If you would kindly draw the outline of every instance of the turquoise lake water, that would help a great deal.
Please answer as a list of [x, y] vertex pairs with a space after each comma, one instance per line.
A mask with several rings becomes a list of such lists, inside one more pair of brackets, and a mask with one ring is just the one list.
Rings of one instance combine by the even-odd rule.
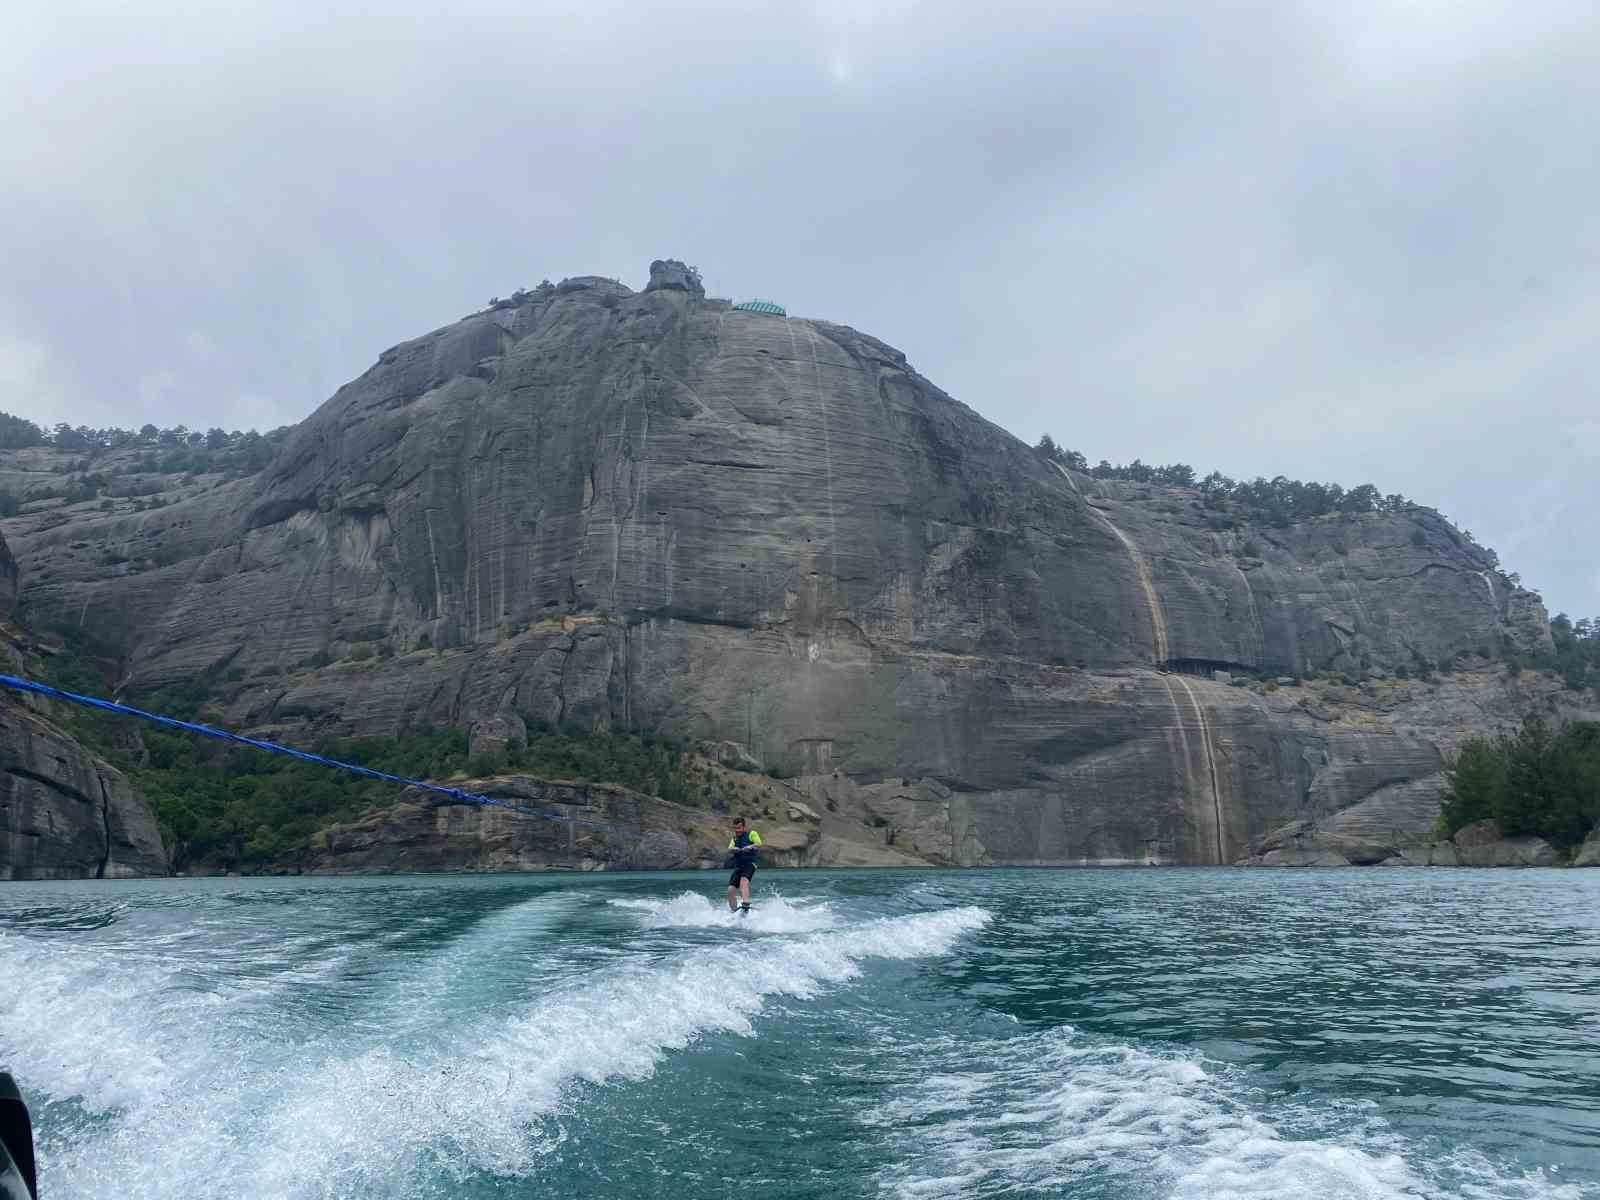
[[0, 885], [0, 1065], [13, 1071], [37, 1113], [45, 1200], [123, 1197], [1013, 1197], [1600, 1198], [1600, 872], [1144, 870], [759, 872], [752, 916], [728, 916], [715, 874], [134, 881]]

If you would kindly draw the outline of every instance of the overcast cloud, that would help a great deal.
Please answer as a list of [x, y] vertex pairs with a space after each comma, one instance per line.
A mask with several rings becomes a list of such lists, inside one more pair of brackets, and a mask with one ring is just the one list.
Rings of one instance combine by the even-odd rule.
[[596, 273], [641, 286], [654, 256], [697, 263], [713, 295], [776, 298], [793, 314], [842, 321], [894, 343], [941, 386], [1031, 443], [1043, 431], [1094, 459], [1190, 462], [1197, 469], [1375, 484], [1439, 507], [1543, 592], [1553, 611], [1600, 615], [1600, 396], [1600, 12], [1592, 1], [1359, 0], [1207, 4], [613, 3], [265, 3], [252, 7], [10, 0], [0, 18], [0, 407], [46, 423], [268, 427], [298, 420], [387, 348], [545, 277]]

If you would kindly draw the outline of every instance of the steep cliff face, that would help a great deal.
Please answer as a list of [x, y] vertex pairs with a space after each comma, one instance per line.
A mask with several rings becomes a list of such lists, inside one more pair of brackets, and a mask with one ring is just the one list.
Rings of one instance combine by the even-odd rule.
[[0, 704], [0, 879], [116, 878], [167, 874], [167, 858], [152, 812], [124, 775], [95, 757], [57, 727], [21, 705], [4, 699]]
[[[0, 692], [0, 880], [135, 876], [167, 873], [167, 856], [149, 806], [122, 774], [96, 757], [43, 715], [44, 704], [11, 692]], [[12, 674], [20, 669], [23, 660], [10, 618], [18, 582], [18, 568], [4, 539], [0, 537], [0, 668]]]
[[693, 275], [661, 263], [644, 293], [591, 277], [530, 293], [389, 351], [301, 425], [266, 472], [244, 480], [190, 480], [163, 509], [31, 513], [7, 525], [29, 574], [24, 601], [39, 618], [88, 625], [120, 646], [130, 685], [151, 687], [201, 674], [215, 680], [230, 720], [246, 726], [394, 733], [408, 721], [468, 723], [503, 713], [741, 743], [762, 764], [793, 776], [850, 781], [954, 862], [1233, 861], [1284, 820], [1438, 774], [1439, 741], [1397, 724], [1338, 731], [1161, 665], [1213, 664], [1291, 674], [1331, 668], [1358, 675], [1549, 641], [1543, 609], [1433, 512], [1325, 517], [1282, 529], [1214, 530], [1195, 492], [1101, 480], [1061, 470], [918, 375], [897, 350], [844, 326], [744, 312], [703, 296]]

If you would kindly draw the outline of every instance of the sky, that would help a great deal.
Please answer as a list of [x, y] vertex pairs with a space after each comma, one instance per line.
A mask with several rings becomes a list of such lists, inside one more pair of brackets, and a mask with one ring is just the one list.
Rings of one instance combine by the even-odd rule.
[[1543, 593], [1551, 611], [1600, 616], [1600, 11], [1591, 0], [1380, 0], [989, 3], [617, 3], [612, 0], [205, 4], [12, 0], [0, 9], [0, 408], [46, 423], [264, 428], [297, 421], [389, 347], [545, 278], [599, 273], [642, 288], [654, 257], [697, 264], [712, 296], [777, 299], [791, 314], [847, 323], [895, 345], [944, 389], [1031, 444], [1044, 432], [1095, 461], [1187, 462], [1198, 470], [1375, 485], [1439, 508]]

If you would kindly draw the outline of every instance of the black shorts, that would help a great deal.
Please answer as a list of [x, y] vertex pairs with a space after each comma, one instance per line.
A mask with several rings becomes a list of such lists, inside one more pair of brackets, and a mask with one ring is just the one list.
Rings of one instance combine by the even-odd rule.
[[741, 880], [751, 880], [756, 869], [757, 863], [737, 863], [729, 877], [728, 886], [732, 888], [737, 888]]

